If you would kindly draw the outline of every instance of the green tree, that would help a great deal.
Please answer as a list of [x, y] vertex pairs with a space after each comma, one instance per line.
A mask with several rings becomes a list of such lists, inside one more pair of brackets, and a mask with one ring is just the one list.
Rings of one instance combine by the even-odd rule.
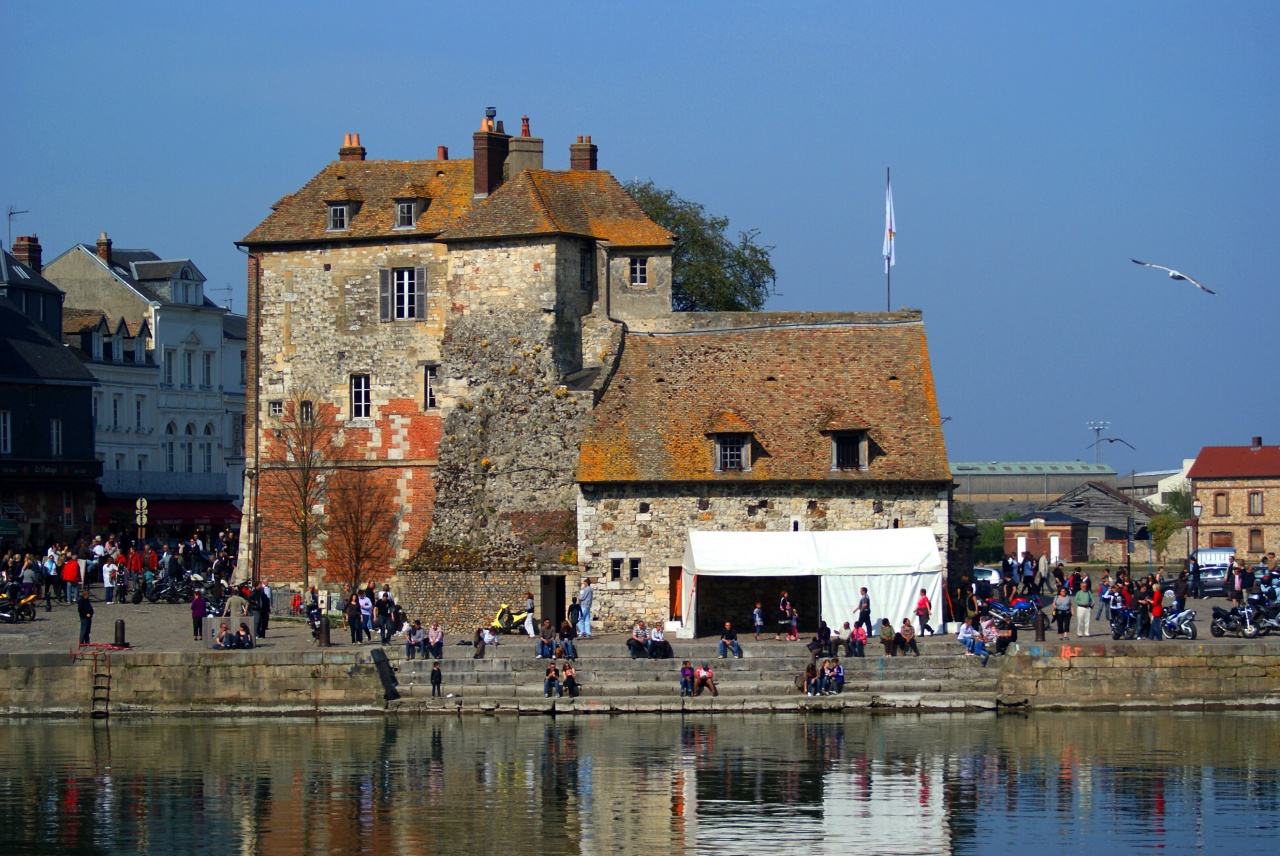
[[975, 508], [971, 504], [965, 503], [960, 503], [955, 506], [953, 513], [953, 517], [957, 522], [966, 523], [976, 523], [978, 519]]
[[631, 180], [624, 186], [649, 217], [676, 236], [672, 262], [672, 304], [675, 311], [760, 311], [769, 295], [775, 294], [776, 274], [770, 258], [772, 247], [756, 244], [757, 230], [739, 232], [736, 242], [726, 235], [729, 219], [708, 214], [702, 204], [683, 199], [673, 191], [659, 188], [651, 181]]
[[1166, 503], [1163, 508], [1164, 512], [1178, 519], [1185, 521], [1192, 517], [1192, 500], [1189, 487], [1165, 492]]
[[1147, 529], [1150, 534], [1153, 548], [1158, 555], [1164, 553], [1173, 534], [1183, 529], [1185, 518], [1166, 512], [1154, 516], [1147, 524]]

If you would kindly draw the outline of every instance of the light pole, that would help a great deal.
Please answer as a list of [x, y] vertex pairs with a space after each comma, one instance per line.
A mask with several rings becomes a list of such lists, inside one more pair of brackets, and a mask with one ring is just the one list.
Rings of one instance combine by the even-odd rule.
[[1197, 553], [1199, 548], [1198, 531], [1198, 526], [1200, 517], [1203, 511], [1203, 506], [1199, 498], [1194, 498], [1192, 506], [1194, 521], [1193, 525], [1195, 529], [1194, 536], [1194, 548]]

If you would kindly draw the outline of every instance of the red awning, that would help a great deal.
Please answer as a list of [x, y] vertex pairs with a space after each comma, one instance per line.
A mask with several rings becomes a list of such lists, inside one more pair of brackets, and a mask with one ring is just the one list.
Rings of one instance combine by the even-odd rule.
[[[241, 519], [241, 512], [230, 502], [189, 500], [158, 500], [148, 503], [148, 526], [183, 525], [189, 526], [204, 525], [222, 526], [238, 524]], [[96, 506], [95, 521], [98, 525], [109, 525], [113, 513], [128, 517], [131, 525], [136, 513], [135, 500], [107, 500]]]

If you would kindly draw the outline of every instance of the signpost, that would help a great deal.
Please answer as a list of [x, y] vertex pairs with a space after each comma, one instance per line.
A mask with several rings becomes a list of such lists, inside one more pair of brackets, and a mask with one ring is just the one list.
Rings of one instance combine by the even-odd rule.
[[139, 547], [145, 539], [146, 535], [146, 527], [148, 520], [148, 501], [144, 498], [138, 498], [136, 502], [136, 521], [138, 528], [138, 535]]

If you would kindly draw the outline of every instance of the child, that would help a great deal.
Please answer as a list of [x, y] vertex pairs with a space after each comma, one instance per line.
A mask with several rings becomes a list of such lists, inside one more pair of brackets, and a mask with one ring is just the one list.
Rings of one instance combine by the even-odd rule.
[[865, 627], [860, 622], [851, 630], [850, 645], [852, 652], [852, 656], [861, 658], [865, 656], [865, 644], [867, 640], [867, 635]]
[[761, 602], [757, 602], [753, 611], [753, 623], [755, 640], [759, 641], [761, 633], [764, 627], [764, 618]]
[[438, 660], [434, 661], [432, 670], [430, 674], [431, 690], [432, 697], [441, 697], [442, 677], [441, 664]]
[[689, 660], [684, 660], [680, 672], [680, 683], [681, 697], [692, 697], [694, 685], [694, 671]]

